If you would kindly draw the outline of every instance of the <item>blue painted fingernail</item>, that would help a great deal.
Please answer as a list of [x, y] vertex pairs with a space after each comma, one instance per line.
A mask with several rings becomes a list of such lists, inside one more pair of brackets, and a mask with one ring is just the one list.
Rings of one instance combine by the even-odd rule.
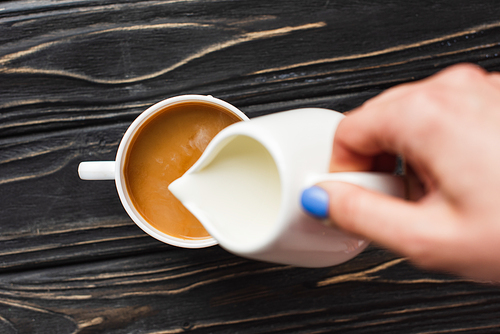
[[306, 212], [317, 218], [323, 219], [328, 217], [328, 213], [329, 199], [328, 193], [323, 189], [317, 186], [313, 186], [304, 190], [301, 197], [301, 202], [302, 206]]

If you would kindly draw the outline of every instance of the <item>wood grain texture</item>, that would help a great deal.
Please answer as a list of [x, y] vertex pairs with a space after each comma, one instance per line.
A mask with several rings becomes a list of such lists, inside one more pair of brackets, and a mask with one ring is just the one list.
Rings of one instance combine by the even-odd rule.
[[76, 169], [81, 160], [113, 160], [121, 136], [135, 117], [152, 104], [167, 97], [187, 93], [210, 94], [234, 104], [251, 117], [299, 107], [318, 106], [346, 112], [391, 86], [423, 78], [457, 62], [473, 62], [491, 70], [500, 70], [500, 7], [497, 1], [304, 1], [117, 1], [0, 1], [0, 236], [0, 333], [327, 333], [500, 333], [500, 289], [494, 286], [469, 282], [455, 277], [422, 271], [387, 251], [372, 246], [353, 260], [333, 268], [305, 269], [261, 263], [238, 258], [217, 247], [200, 250], [186, 250], [164, 245], [146, 235], [130, 221], [120, 204], [113, 182], [85, 182], [78, 179]]

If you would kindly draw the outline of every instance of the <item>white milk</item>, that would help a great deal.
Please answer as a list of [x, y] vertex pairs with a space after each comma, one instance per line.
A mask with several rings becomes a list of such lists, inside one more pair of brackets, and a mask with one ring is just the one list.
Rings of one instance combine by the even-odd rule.
[[261, 237], [269, 234], [278, 217], [281, 201], [281, 189], [279, 173], [276, 164], [267, 149], [256, 140], [246, 136], [237, 136], [224, 146], [211, 162], [200, 170], [186, 174], [169, 186], [170, 191], [201, 221], [208, 220], [219, 233], [235, 243], [243, 245], [253, 243]]

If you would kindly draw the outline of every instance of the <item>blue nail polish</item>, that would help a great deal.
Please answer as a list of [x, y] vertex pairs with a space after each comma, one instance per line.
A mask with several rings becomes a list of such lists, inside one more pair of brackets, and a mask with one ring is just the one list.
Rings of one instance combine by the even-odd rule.
[[302, 206], [306, 212], [317, 218], [324, 219], [328, 217], [328, 213], [329, 199], [328, 193], [323, 189], [317, 186], [313, 186], [304, 190], [301, 197], [301, 202]]

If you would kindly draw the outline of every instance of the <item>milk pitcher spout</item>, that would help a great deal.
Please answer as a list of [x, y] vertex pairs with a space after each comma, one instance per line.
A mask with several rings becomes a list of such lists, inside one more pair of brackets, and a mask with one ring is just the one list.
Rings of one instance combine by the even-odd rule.
[[338, 124], [344, 116], [336, 111], [314, 108], [307, 108], [288, 111], [260, 117], [231, 125], [220, 132], [210, 143], [198, 161], [179, 179], [170, 184], [169, 189], [202, 224], [221, 246], [233, 253], [253, 259], [305, 267], [323, 267], [339, 264], [357, 255], [368, 245], [368, 241], [347, 234], [304, 213], [300, 204], [300, 195], [305, 188], [324, 180], [334, 180], [352, 183], [399, 197], [404, 197], [404, 185], [399, 177], [386, 174], [366, 172], [342, 173], [328, 173], [334, 134]]
[[279, 213], [281, 206], [281, 187], [280, 176], [275, 161], [267, 149], [258, 141], [246, 135], [235, 134], [227, 137], [219, 137], [194, 166], [180, 178], [169, 185], [169, 189], [193, 215], [197, 217], [211, 235], [233, 252], [246, 253], [258, 248], [263, 240], [267, 239], [279, 218]]
[[185, 207], [192, 196], [191, 192], [196, 191], [191, 184], [190, 175], [183, 174], [183, 176], [177, 179], [171, 183], [168, 187], [169, 191], [172, 192], [177, 199], [182, 202]]

